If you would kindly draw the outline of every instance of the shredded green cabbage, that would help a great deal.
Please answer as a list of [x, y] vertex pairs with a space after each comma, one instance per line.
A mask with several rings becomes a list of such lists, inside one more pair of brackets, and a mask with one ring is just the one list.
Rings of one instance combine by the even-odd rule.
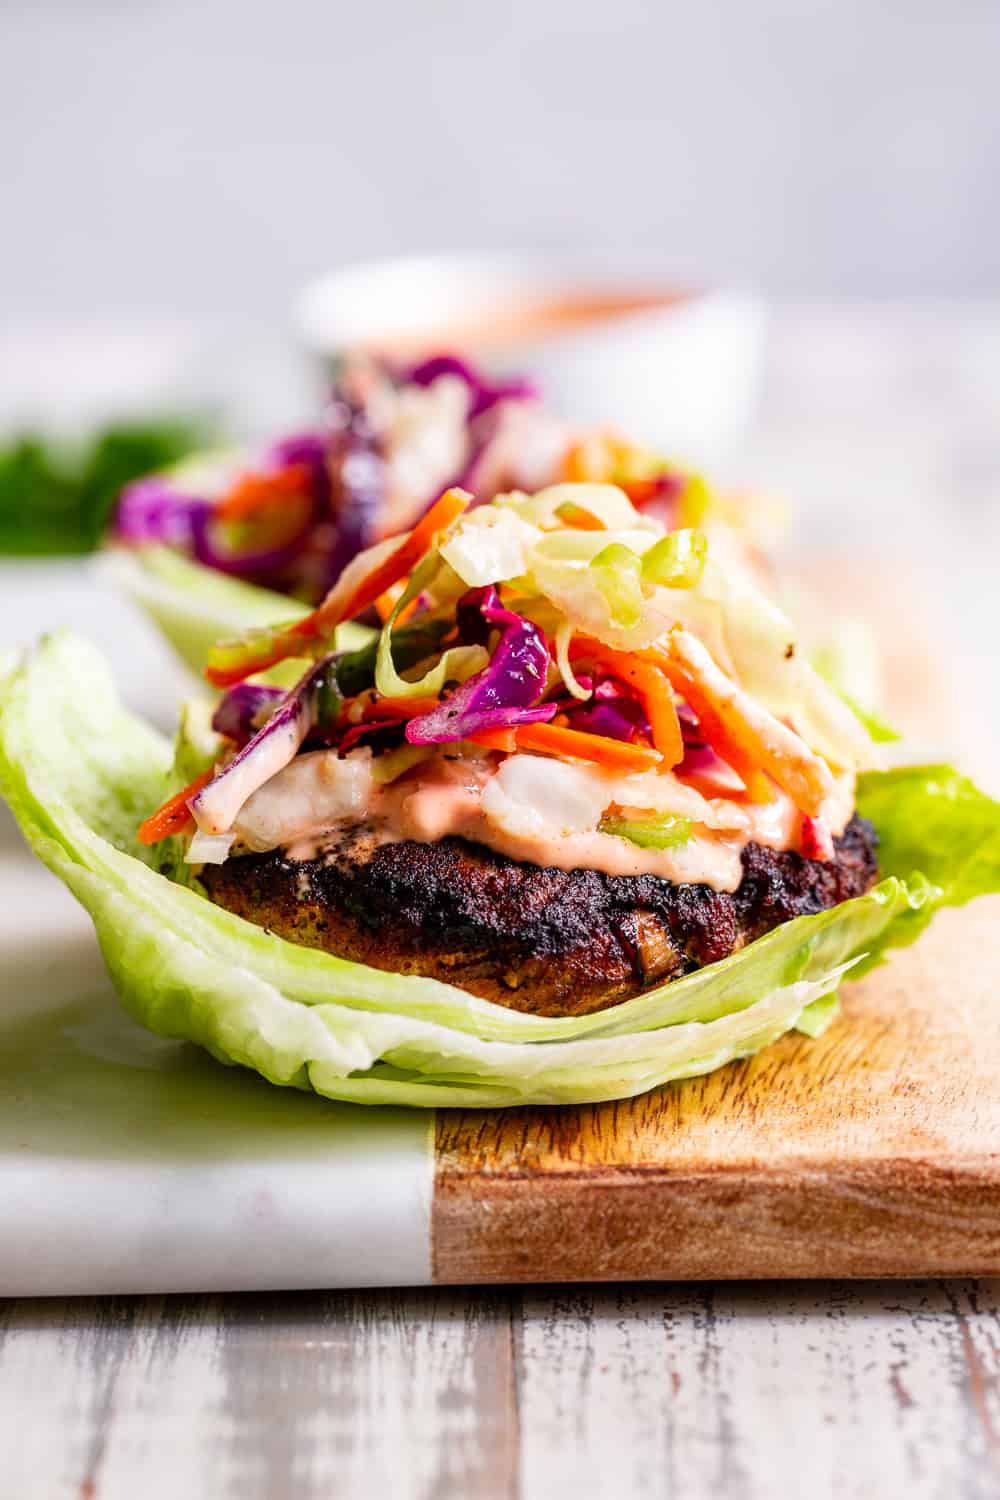
[[403, 679], [397, 671], [392, 658], [392, 631], [402, 610], [422, 593], [438, 572], [440, 565], [439, 554], [434, 552], [415, 570], [409, 584], [395, 605], [381, 632], [378, 643], [375, 671], [375, 688], [382, 697], [401, 698], [439, 695], [448, 680], [463, 681], [487, 664], [488, 656], [481, 646], [459, 646], [448, 649], [419, 678]]

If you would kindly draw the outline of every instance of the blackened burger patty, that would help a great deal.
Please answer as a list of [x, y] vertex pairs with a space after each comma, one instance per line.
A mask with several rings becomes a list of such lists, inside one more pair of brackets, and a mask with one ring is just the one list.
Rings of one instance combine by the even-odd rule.
[[721, 959], [792, 917], [819, 912], [865, 892], [877, 879], [876, 836], [871, 824], [855, 815], [835, 845], [835, 858], [824, 863], [750, 843], [742, 854], [743, 878], [736, 891], [726, 894], [698, 884], [675, 884], [654, 875], [618, 876], [587, 869], [568, 871], [525, 864], [452, 836], [435, 843], [402, 842], [379, 844], [362, 832], [351, 833], [317, 859], [293, 863], [280, 851], [238, 857], [204, 869], [201, 879], [214, 902], [292, 941], [386, 970], [441, 979], [514, 1009], [549, 1015], [585, 1014]]

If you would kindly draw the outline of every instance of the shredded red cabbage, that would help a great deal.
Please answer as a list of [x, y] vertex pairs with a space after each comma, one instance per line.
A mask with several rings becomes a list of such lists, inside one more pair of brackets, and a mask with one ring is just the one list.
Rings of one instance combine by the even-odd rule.
[[506, 380], [490, 381], [469, 363], [456, 355], [442, 353], [425, 359], [403, 374], [403, 382], [427, 387], [443, 375], [455, 375], [467, 384], [470, 394], [468, 420], [472, 421], [502, 400], [537, 400], [540, 394], [537, 386], [525, 377], [515, 376]]
[[200, 826], [204, 821], [224, 832], [229, 827], [241, 807], [253, 793], [292, 760], [315, 722], [318, 692], [334, 659], [328, 655], [310, 668], [276, 707], [267, 721], [219, 774], [196, 794], [188, 803]]
[[213, 536], [211, 508], [193, 514], [191, 518], [191, 550], [196, 560], [203, 565], [225, 574], [252, 578], [257, 581], [270, 580], [275, 581], [287, 574], [301, 556], [309, 539], [312, 522], [311, 514], [290, 540], [269, 548], [231, 552], [220, 546]]
[[649, 737], [650, 727], [645, 711], [640, 702], [629, 694], [622, 686], [607, 678], [596, 686], [593, 698], [586, 702], [573, 701], [567, 714], [571, 728], [631, 743], [642, 736]]
[[271, 711], [287, 696], [284, 689], [245, 682], [241, 682], [227, 691], [220, 701], [212, 717], [211, 724], [214, 730], [241, 745], [247, 743], [256, 733], [260, 716], [266, 712]]
[[145, 545], [158, 542], [177, 547], [190, 547], [195, 521], [210, 515], [211, 503], [203, 498], [178, 493], [162, 476], [154, 475], [134, 482], [123, 489], [116, 508], [113, 525], [114, 534], [120, 540], [131, 545]]
[[495, 629], [501, 634], [488, 664], [431, 711], [407, 722], [405, 739], [412, 744], [444, 743], [459, 740], [481, 730], [550, 720], [558, 710], [555, 703], [534, 707], [545, 688], [550, 653], [540, 629], [532, 622], [503, 607], [494, 586], [469, 590], [458, 602], [455, 616], [461, 638], [468, 643], [486, 644]]
[[268, 451], [265, 461], [268, 468], [279, 470], [297, 464], [324, 466], [330, 441], [330, 433], [321, 431], [304, 431], [289, 436], [274, 443]]
[[697, 783], [701, 783], [707, 795], [731, 796], [742, 791], [743, 785], [741, 778], [716, 752], [712, 747], [703, 742], [689, 742], [685, 737], [685, 751], [683, 759], [674, 769], [678, 776], [691, 778]]
[[284, 581], [301, 557], [310, 537], [314, 518], [313, 511], [308, 512], [294, 536], [278, 545], [255, 550], [231, 551], [220, 543], [213, 531], [214, 501], [178, 492], [165, 476], [151, 476], [126, 487], [119, 500], [114, 521], [114, 533], [117, 539], [130, 545], [163, 544], [188, 551], [199, 563], [225, 574], [251, 578], [257, 581]]
[[679, 776], [691, 775], [710, 778], [719, 782], [721, 795], [728, 786], [737, 791], [742, 785], [740, 778], [705, 740], [703, 731], [695, 714], [686, 702], [680, 701], [676, 706], [684, 748], [684, 757], [675, 769]]
[[336, 394], [329, 405], [327, 416], [330, 432], [324, 471], [329, 477], [328, 514], [333, 524], [332, 543], [322, 558], [322, 571], [317, 592], [320, 598], [331, 588], [345, 567], [358, 552], [372, 545], [378, 539], [380, 514], [386, 500], [386, 468], [381, 441], [364, 408]]
[[[138, 546], [160, 543], [183, 550], [205, 567], [282, 591], [293, 592], [313, 603], [324, 597], [353, 556], [379, 539], [387, 497], [387, 467], [384, 441], [365, 402], [363, 383], [356, 388], [346, 378], [333, 392], [320, 424], [275, 442], [263, 455], [262, 471], [276, 473], [292, 465], [309, 466], [308, 496], [313, 503], [290, 538], [235, 550], [226, 543], [227, 532], [213, 525], [216, 501], [179, 492], [166, 476], [154, 476], [126, 487], [120, 498], [112, 527], [118, 541]], [[457, 375], [469, 387], [468, 459], [455, 483], [474, 477], [494, 438], [504, 402], [529, 400], [538, 394], [529, 381], [519, 379], [491, 382], [455, 355], [442, 354], [421, 362], [410, 372], [396, 371], [394, 380], [426, 387], [443, 374]], [[413, 499], [430, 505], [438, 492]]]

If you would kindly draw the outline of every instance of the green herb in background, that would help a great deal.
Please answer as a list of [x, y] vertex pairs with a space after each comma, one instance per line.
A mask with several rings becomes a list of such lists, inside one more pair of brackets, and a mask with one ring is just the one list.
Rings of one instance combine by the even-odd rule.
[[119, 491], [128, 482], [180, 460], [214, 440], [210, 424], [202, 419], [176, 418], [162, 420], [111, 425], [83, 444], [73, 446], [28, 433], [0, 446], [0, 553], [29, 556], [86, 553], [99, 543]]

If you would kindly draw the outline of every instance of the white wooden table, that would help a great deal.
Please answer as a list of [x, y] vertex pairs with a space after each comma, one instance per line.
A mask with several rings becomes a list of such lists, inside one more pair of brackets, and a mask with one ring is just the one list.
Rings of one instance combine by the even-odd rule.
[[[0, 1307], [0, 1496], [18, 1500], [296, 1499], [547, 1500], [552, 1494], [750, 1500], [806, 1495], [812, 1500], [988, 1500], [1000, 1493], [1000, 1283], [809, 1284], [386, 1292], [10, 1302]], [[762, 421], [739, 466], [744, 477], [784, 492], [803, 506], [802, 538], [807, 547], [864, 540], [867, 552], [905, 552], [930, 581], [914, 604], [955, 654], [957, 695], [990, 730], [972, 740], [973, 768], [995, 788], [998, 782], [997, 571], [1000, 537], [1000, 307], [870, 309], [789, 308], [777, 314]]]
[[549, 1496], [765, 1500], [786, 1496], [844, 1500], [992, 1500], [1000, 1488], [999, 1306], [996, 1284], [800, 1284], [357, 1294], [23, 1302], [7, 1306], [0, 1327], [5, 1437], [3, 1494], [22, 1500], [215, 1497], [369, 1500], [375, 1496], [546, 1500]]

